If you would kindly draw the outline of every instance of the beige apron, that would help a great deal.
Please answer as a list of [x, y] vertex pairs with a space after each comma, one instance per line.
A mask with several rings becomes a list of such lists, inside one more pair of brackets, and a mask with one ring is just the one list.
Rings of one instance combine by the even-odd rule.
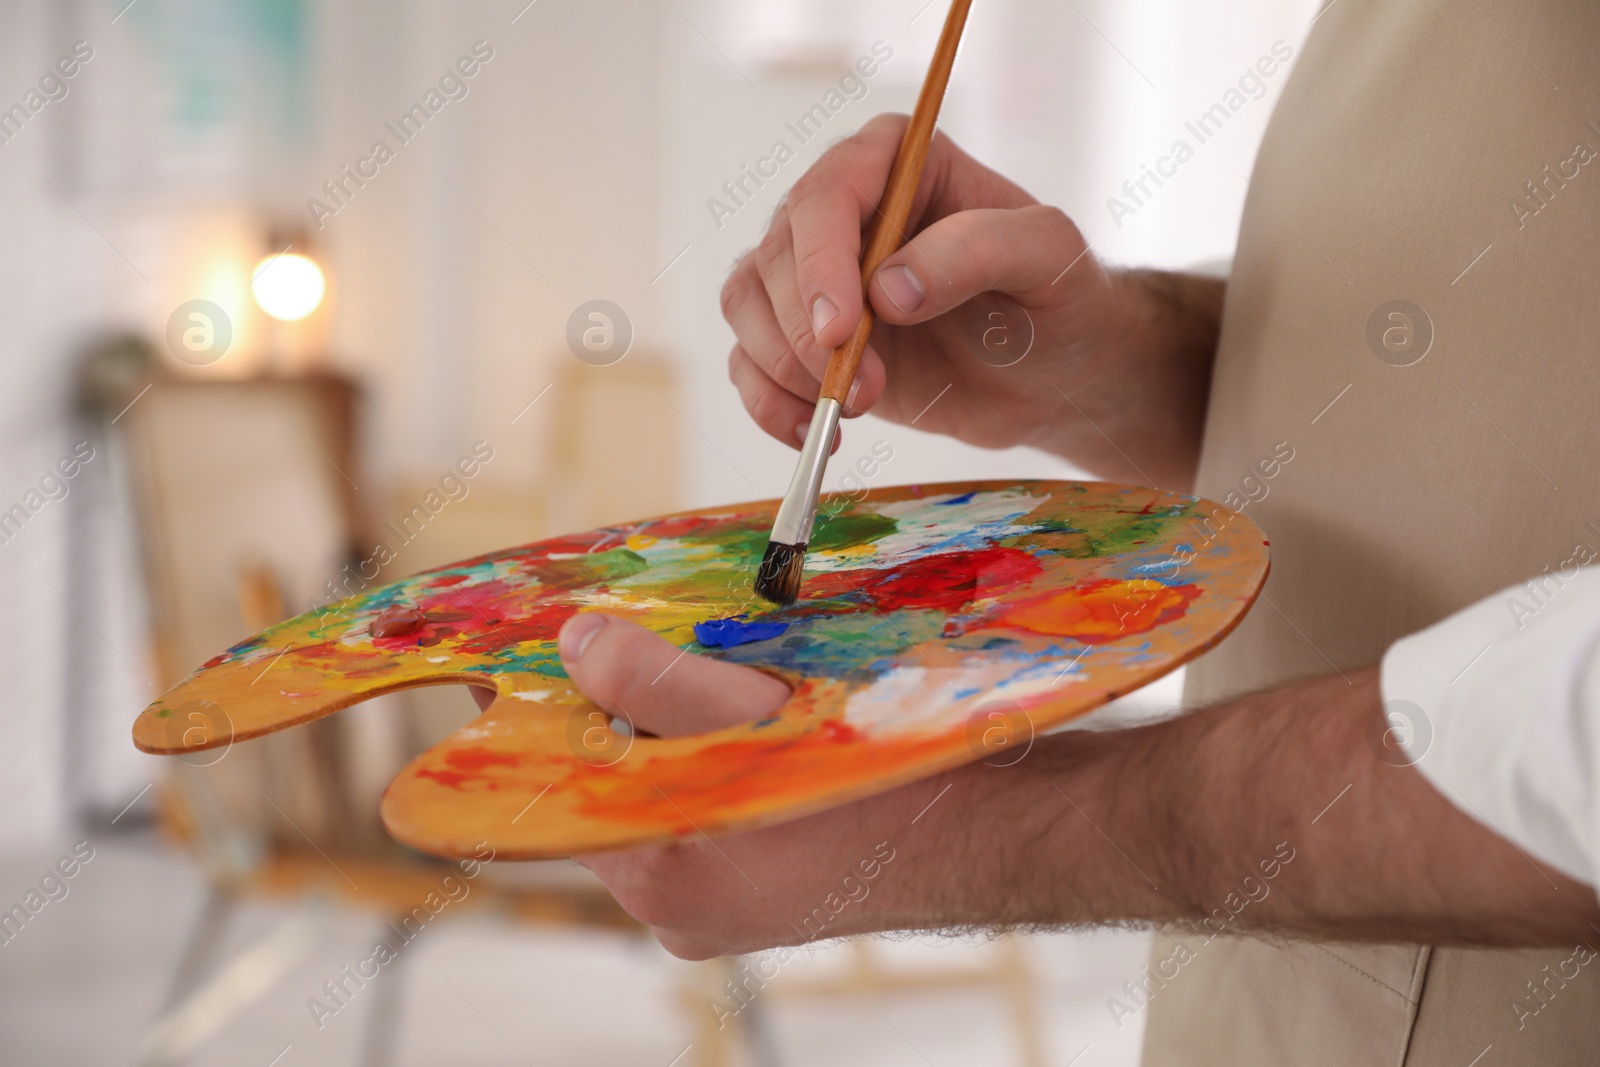
[[[1268, 130], [1249, 192], [1223, 325], [1197, 491], [1220, 501], [1233, 492], [1272, 540], [1273, 569], [1264, 601], [1219, 648], [1190, 668], [1187, 696], [1193, 705], [1294, 678], [1375, 663], [1390, 642], [1500, 588], [1560, 567], [1580, 543], [1600, 552], [1600, 5], [1572, 0], [1335, 0], [1315, 25]], [[1145, 1051], [1147, 1067], [1576, 1065], [1600, 1063], [1600, 967], [1585, 967], [1570, 982], [1548, 980], [1574, 949], [1520, 951], [1277, 942], [1222, 936], [1204, 946], [1189, 936], [1196, 957], [1150, 996]], [[1157, 938], [1154, 961], [1172, 956], [1175, 932]], [[1317, 826], [1308, 823], [1296, 847], [1314, 849]], [[1263, 467], [1287, 441], [1293, 460]]]

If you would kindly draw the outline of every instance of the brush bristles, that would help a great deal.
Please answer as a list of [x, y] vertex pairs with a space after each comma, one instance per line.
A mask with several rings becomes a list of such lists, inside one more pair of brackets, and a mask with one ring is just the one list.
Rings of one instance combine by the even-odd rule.
[[795, 602], [799, 594], [803, 574], [806, 544], [790, 545], [770, 540], [754, 583], [754, 590], [760, 597], [781, 607]]

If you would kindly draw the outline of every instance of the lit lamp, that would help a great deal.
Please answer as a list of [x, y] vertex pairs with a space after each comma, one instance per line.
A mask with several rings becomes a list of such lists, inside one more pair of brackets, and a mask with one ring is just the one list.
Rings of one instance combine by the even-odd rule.
[[251, 290], [256, 304], [270, 319], [265, 336], [267, 360], [281, 372], [304, 373], [321, 361], [327, 323], [325, 315], [315, 314], [325, 301], [327, 284], [323, 271], [315, 259], [299, 250], [308, 248], [309, 242], [304, 233], [279, 230], [270, 235], [269, 252], [256, 263], [251, 273]]
[[252, 292], [259, 307], [269, 315], [281, 321], [297, 321], [309, 315], [319, 307], [327, 288], [322, 271], [315, 261], [303, 254], [284, 252], [265, 257], [256, 264], [252, 274]]

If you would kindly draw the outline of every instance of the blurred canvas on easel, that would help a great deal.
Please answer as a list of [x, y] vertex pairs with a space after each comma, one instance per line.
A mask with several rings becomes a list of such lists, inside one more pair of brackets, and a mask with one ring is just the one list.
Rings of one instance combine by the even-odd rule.
[[[681, 421], [674, 410], [673, 377], [664, 361], [635, 353], [619, 363], [604, 367], [576, 366], [568, 355], [538, 409], [546, 419], [548, 467], [532, 483], [506, 478], [493, 461], [442, 474], [402, 482], [389, 494], [384, 516], [373, 521], [376, 536], [392, 550], [393, 562], [382, 570], [381, 580], [391, 580], [468, 558], [557, 535], [679, 510]], [[478, 714], [470, 699], [453, 686], [408, 691], [422, 742], [438, 741]]]
[[[339, 575], [358, 540], [352, 431], [356, 391], [350, 382], [330, 375], [235, 381], [159, 378], [117, 425], [129, 459], [160, 685], [170, 685], [214, 654], [286, 615], [297, 614], [328, 601], [327, 584]], [[238, 863], [277, 844], [353, 844], [356, 839], [377, 840], [380, 833], [370, 804], [357, 801], [341, 768], [349, 726], [333, 718], [295, 736], [236, 744], [214, 763], [208, 758], [174, 768], [173, 813], [204, 845], [215, 845], [221, 862]]]
[[[399, 482], [388, 494], [384, 516], [370, 516], [375, 537], [391, 550], [381, 580], [391, 580], [483, 554], [562, 534], [680, 509], [682, 422], [674, 410], [673, 377], [665, 361], [638, 355], [608, 367], [569, 366], [569, 357], [539, 402], [546, 426], [548, 465], [531, 481], [504, 476], [505, 462], [479, 462], [469, 447], [453, 467]], [[477, 441], [479, 452], [497, 456], [494, 446]]]
[[674, 405], [682, 406], [668, 364], [645, 353], [632, 353], [616, 364], [595, 368], [567, 360], [548, 397], [553, 406], [549, 482], [551, 532], [579, 531], [648, 517], [681, 509], [682, 453], [679, 443], [686, 429]]

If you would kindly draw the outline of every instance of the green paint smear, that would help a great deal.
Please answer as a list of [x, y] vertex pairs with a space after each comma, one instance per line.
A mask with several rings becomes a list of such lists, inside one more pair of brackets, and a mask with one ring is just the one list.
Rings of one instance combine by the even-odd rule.
[[730, 559], [760, 558], [764, 553], [770, 537], [770, 527], [732, 526], [709, 531], [698, 531], [685, 538], [691, 543], [713, 546]]
[[1111, 512], [1079, 512], [1070, 521], [1065, 517], [1038, 523], [1037, 532], [1078, 535], [1068, 543], [1051, 547], [1056, 554], [1069, 558], [1098, 558], [1120, 554], [1140, 542], [1150, 543], [1163, 537], [1172, 522], [1189, 517], [1192, 509], [1186, 507], [1180, 514], [1135, 514]]
[[495, 662], [475, 668], [488, 675], [507, 674], [536, 674], [552, 678], [564, 679], [569, 677], [561, 663], [556, 643], [552, 641], [514, 645], [490, 654]]
[[574, 588], [616, 581], [644, 572], [650, 566], [644, 558], [630, 549], [622, 548], [588, 554], [570, 559], [542, 559], [532, 562], [528, 568], [546, 587], [561, 588]]
[[874, 542], [894, 532], [898, 527], [895, 519], [871, 512], [850, 511], [827, 517], [819, 515], [808, 547], [809, 551], [827, 551], [853, 547]]

